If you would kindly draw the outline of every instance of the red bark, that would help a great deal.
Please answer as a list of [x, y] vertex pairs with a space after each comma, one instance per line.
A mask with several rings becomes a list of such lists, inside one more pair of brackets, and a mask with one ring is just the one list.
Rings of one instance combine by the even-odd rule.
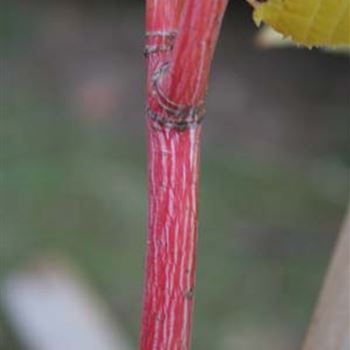
[[146, 271], [140, 350], [188, 350], [190, 346], [192, 317], [192, 308], [195, 285], [196, 251], [198, 218], [198, 199], [199, 153], [201, 128], [200, 124], [204, 113], [204, 99], [211, 62], [222, 19], [228, 0], [147, 0], [146, 19], [146, 50], [148, 74], [147, 89], [147, 108], [148, 146], [149, 206]]

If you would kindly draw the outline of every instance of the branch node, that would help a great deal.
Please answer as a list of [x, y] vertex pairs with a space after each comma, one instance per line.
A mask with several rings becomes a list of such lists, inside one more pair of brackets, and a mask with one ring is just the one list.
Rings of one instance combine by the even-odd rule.
[[[145, 39], [146, 37], [146, 43], [144, 52], [145, 56], [145, 57], [149, 57], [151, 54], [168, 52], [173, 50], [177, 33], [176, 31], [149, 31], [151, 32], [146, 32]], [[149, 44], [148, 41], [156, 41], [156, 43]]]
[[158, 104], [160, 111], [159, 113], [151, 110], [151, 108], [147, 108], [147, 116], [153, 121], [164, 127], [181, 131], [198, 126], [204, 118], [205, 110], [205, 105], [203, 100], [197, 105], [181, 105], [170, 99], [161, 88], [160, 81], [168, 71], [171, 62], [163, 62], [155, 71], [152, 78], [152, 94]]

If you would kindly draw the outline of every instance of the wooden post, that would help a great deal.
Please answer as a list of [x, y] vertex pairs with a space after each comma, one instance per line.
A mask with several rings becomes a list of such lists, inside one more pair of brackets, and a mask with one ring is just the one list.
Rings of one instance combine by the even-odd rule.
[[350, 315], [350, 257], [350, 212], [339, 237], [325, 280], [318, 304], [315, 311], [312, 321], [303, 345], [302, 350], [350, 350], [350, 325], [349, 321]]

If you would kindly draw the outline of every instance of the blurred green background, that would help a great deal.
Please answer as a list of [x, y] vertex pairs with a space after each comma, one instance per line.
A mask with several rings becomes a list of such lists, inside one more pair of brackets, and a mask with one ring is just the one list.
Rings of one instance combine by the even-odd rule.
[[[349, 139], [349, 62], [347, 56], [294, 48], [265, 50], [255, 46], [256, 29], [251, 19], [251, 9], [242, 1], [231, 1], [213, 67], [203, 136], [199, 256], [193, 350], [290, 350], [298, 348], [309, 320], [348, 201]], [[42, 256], [60, 256], [68, 258], [81, 270], [121, 323], [136, 350], [137, 346], [142, 293], [144, 252], [146, 239], [146, 144], [144, 116], [143, 1], [17, 1], [5, 0], [0, 2], [0, 141], [0, 283], [15, 271], [25, 269]], [[0, 313], [1, 350], [24, 349], [3, 309]]]

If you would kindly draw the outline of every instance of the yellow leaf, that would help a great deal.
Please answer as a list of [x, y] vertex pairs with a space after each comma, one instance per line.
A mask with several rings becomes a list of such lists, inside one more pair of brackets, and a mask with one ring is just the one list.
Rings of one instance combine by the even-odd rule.
[[258, 0], [247, 0], [255, 6], [254, 15], [254, 19], [258, 26], [263, 21], [285, 36], [290, 38], [296, 42], [310, 47], [315, 46], [328, 46], [330, 47], [350, 45], [350, 34], [349, 30], [350, 14], [350, 0], [267, 0], [263, 2]]

